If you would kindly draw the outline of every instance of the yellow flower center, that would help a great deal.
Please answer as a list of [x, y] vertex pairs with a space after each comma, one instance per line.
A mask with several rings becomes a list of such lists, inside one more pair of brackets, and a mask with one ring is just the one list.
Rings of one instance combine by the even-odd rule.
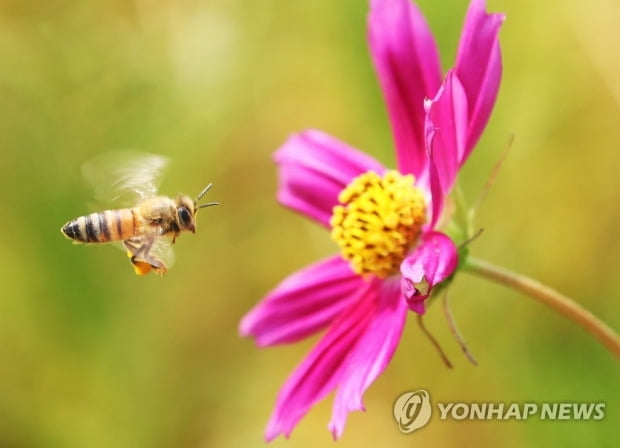
[[414, 186], [414, 175], [403, 175], [396, 171], [387, 171], [381, 178], [377, 173], [370, 171], [357, 176], [337, 197], [341, 205], [335, 205], [330, 222], [332, 229], [331, 235], [341, 248], [343, 257], [349, 261], [354, 272], [361, 275], [372, 274], [384, 278], [398, 272], [401, 263], [412, 246], [416, 243], [426, 219], [426, 204], [422, 191]]

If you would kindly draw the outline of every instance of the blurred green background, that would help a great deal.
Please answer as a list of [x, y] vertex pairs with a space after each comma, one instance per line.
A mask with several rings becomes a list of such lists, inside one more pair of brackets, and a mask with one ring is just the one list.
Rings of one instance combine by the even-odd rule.
[[[394, 166], [393, 146], [385, 110], [366, 46], [366, 0], [260, 1], [5, 1], [0, 2], [0, 190], [3, 220], [0, 254], [0, 447], [152, 447], [263, 446], [262, 433], [281, 384], [316, 340], [263, 351], [237, 335], [240, 317], [287, 274], [337, 249], [324, 230], [275, 203], [276, 171], [269, 157], [289, 133], [309, 127], [321, 128]], [[578, 300], [616, 329], [620, 329], [620, 207], [620, 3], [609, 0], [576, 1], [489, 0], [489, 10], [506, 12], [508, 18], [501, 32], [505, 76], [489, 127], [460, 177], [467, 196], [475, 199], [512, 133], [515, 143], [477, 220], [486, 232], [472, 246], [473, 254], [537, 278]], [[525, 445], [614, 446], [620, 421], [620, 372], [617, 361], [589, 335], [535, 301], [481, 279], [460, 274], [451, 291], [453, 312], [480, 366], [469, 365], [453, 339], [439, 306], [430, 308], [426, 322], [457, 367], [448, 371], [411, 318], [393, 362], [365, 396], [367, 412], [351, 414], [340, 446]], [[173, 160], [161, 192], [196, 194], [208, 181], [216, 184], [208, 197], [224, 205], [201, 212], [197, 235], [183, 235], [176, 244], [177, 263], [165, 278], [135, 276], [123, 254], [109, 247], [74, 247], [58, 233], [63, 222], [87, 212], [92, 193], [81, 176], [80, 165], [101, 152], [130, 148], [167, 155]], [[424, 387], [436, 401], [606, 401], [607, 417], [599, 422], [439, 422], [437, 417], [424, 429], [405, 437], [392, 420], [392, 405], [399, 393]], [[418, 1], [436, 34], [445, 69], [452, 65], [467, 1]], [[331, 397], [313, 409], [287, 440], [278, 439], [271, 446], [312, 447], [333, 444], [326, 427], [331, 411]]]

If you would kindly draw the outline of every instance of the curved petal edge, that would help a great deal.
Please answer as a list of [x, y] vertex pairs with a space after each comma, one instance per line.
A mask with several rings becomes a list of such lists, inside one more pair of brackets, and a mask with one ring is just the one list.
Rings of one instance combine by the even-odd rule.
[[414, 252], [403, 261], [400, 268], [402, 276], [401, 281], [401, 290], [410, 309], [419, 314], [425, 314], [424, 302], [431, 294], [434, 287], [448, 278], [454, 271], [458, 264], [458, 257], [457, 248], [450, 238], [439, 232], [429, 232], [423, 236], [420, 244]]

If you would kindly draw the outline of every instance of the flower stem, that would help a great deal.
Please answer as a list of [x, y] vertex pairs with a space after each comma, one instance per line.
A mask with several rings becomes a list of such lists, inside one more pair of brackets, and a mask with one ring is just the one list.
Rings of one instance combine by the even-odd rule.
[[478, 365], [476, 360], [470, 351], [463, 337], [457, 327], [456, 322], [453, 316], [449, 304], [449, 300], [448, 293], [447, 290], [443, 297], [443, 307], [445, 316], [448, 322], [449, 327], [461, 348], [463, 352], [471, 363], [476, 366]]
[[452, 364], [439, 343], [429, 331], [424, 324], [422, 315], [417, 315], [418, 324], [424, 333], [437, 351], [442, 359], [443, 363], [450, 369], [454, 368]]
[[583, 328], [597, 338], [617, 357], [620, 358], [620, 338], [614, 330], [590, 312], [568, 297], [532, 279], [484, 261], [468, 256], [463, 266], [464, 271], [480, 276], [512, 288], [530, 296], [539, 301], [549, 306]]

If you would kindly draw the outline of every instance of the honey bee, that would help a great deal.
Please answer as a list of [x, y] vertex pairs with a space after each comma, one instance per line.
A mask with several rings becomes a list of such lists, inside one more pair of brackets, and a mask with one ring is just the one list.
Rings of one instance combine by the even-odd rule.
[[180, 194], [175, 198], [157, 195], [158, 183], [167, 164], [167, 159], [158, 155], [126, 153], [111, 153], [94, 160], [84, 166], [84, 176], [96, 189], [96, 197], [100, 200], [119, 202], [123, 198], [125, 203], [132, 201], [135, 205], [131, 207], [111, 209], [78, 217], [66, 223], [60, 230], [63, 234], [77, 244], [82, 243], [91, 244], [113, 242], [122, 242], [137, 275], [145, 275], [152, 271], [161, 275], [166, 273], [172, 258], [171, 245], [183, 231], [196, 232], [196, 216], [199, 209], [220, 204], [212, 201], [201, 205], [197, 204], [212, 186], [211, 182], [193, 199], [186, 195]]

